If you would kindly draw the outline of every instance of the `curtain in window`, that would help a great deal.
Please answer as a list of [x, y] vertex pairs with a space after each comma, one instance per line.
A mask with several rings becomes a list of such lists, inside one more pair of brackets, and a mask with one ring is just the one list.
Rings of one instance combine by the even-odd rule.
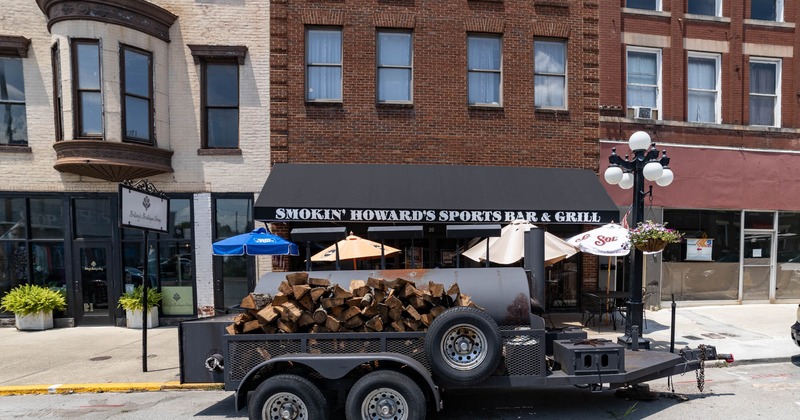
[[775, 64], [769, 63], [750, 63], [750, 124], [771, 126], [775, 125], [775, 114], [777, 80], [776, 75], [777, 69]]
[[341, 69], [342, 57], [341, 30], [309, 30], [307, 44], [307, 66], [308, 100], [314, 100], [327, 99], [340, 100], [342, 96], [341, 87]]
[[474, 104], [499, 104], [500, 96], [500, 38], [476, 37], [470, 37], [468, 43], [468, 67], [470, 71], [468, 77], [469, 103]]
[[534, 45], [535, 61], [534, 67], [535, 77], [535, 106], [544, 107], [565, 107], [565, 44], [561, 42], [536, 41]]
[[378, 101], [411, 101], [411, 35], [407, 33], [378, 33], [379, 46], [378, 79]]
[[687, 120], [691, 122], [716, 122], [716, 60], [709, 58], [696, 58], [690, 57], [688, 61], [688, 109]]
[[641, 106], [655, 108], [657, 107], [657, 90], [658, 86], [657, 59], [657, 54], [651, 53], [633, 52], [629, 52], [627, 66], [628, 81], [627, 92], [627, 102], [628, 106]]

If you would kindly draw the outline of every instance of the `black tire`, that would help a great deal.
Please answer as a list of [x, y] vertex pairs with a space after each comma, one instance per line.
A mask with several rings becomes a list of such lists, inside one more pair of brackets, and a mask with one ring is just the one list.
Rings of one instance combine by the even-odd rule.
[[248, 406], [250, 420], [276, 420], [283, 419], [279, 410], [284, 409], [292, 413], [296, 413], [296, 417], [287, 416], [290, 418], [300, 420], [328, 419], [328, 409], [327, 402], [323, 394], [316, 385], [301, 376], [282, 374], [267, 379], [258, 386], [251, 397]]
[[456, 307], [447, 310], [433, 320], [425, 339], [426, 356], [432, 371], [437, 378], [453, 385], [471, 385], [484, 380], [493, 374], [501, 360], [501, 340], [499, 328], [494, 320], [482, 310], [470, 307]]
[[410, 378], [398, 372], [384, 370], [370, 373], [359, 379], [350, 390], [346, 399], [345, 410], [347, 420], [425, 420], [427, 407], [425, 397], [419, 386]]

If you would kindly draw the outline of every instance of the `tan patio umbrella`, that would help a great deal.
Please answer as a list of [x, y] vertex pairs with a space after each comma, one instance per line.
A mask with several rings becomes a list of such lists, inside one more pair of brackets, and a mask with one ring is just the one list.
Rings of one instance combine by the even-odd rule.
[[[316, 262], [327, 262], [336, 261], [336, 249], [338, 244], [339, 260], [353, 259], [354, 269], [358, 259], [381, 257], [381, 244], [360, 237], [352, 234], [351, 234], [339, 242], [324, 249], [311, 257], [311, 261]], [[384, 246], [384, 254], [388, 255], [400, 252], [400, 250], [389, 246]]]
[[[489, 244], [489, 261], [500, 264], [513, 264], [524, 257], [524, 233], [536, 226], [525, 220], [514, 220], [502, 229], [500, 237], [488, 238]], [[551, 265], [577, 253], [578, 249], [552, 234], [545, 232], [545, 265]], [[486, 260], [486, 238], [462, 254], [466, 257], [478, 262]]]

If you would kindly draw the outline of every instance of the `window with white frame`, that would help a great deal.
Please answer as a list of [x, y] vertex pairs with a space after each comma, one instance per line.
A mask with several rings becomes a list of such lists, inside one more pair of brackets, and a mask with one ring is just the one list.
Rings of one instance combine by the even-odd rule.
[[783, 21], [783, 0], [751, 0], [751, 8], [750, 19], [778, 22]]
[[687, 72], [687, 104], [687, 121], [692, 122], [720, 123], [720, 93], [719, 89], [720, 83], [720, 56], [715, 54], [690, 53], [688, 57]]
[[6, 57], [0, 56], [0, 145], [27, 145], [27, 134], [26, 111], [25, 92], [23, 80], [23, 66], [22, 59], [18, 57]]
[[660, 104], [661, 80], [660, 68], [661, 66], [661, 50], [655, 49], [633, 48], [629, 47], [627, 53], [627, 64], [626, 102], [628, 107], [644, 107], [654, 109], [658, 109]]
[[557, 108], [562, 109], [566, 108], [566, 71], [567, 67], [566, 54], [566, 42], [558, 40], [551, 40], [539, 39], [534, 41], [534, 100], [536, 108]]
[[385, 103], [412, 103], [412, 64], [413, 60], [412, 35], [410, 31], [394, 31], [382, 30], [377, 33], [377, 84], [378, 88], [377, 97], [378, 102]]
[[306, 100], [311, 101], [342, 101], [342, 30], [338, 28], [309, 28], [306, 32]]
[[626, 0], [626, 7], [631, 8], [649, 10], [658, 11], [656, 10], [661, 10], [661, 0]]
[[501, 67], [502, 63], [501, 40], [500, 35], [468, 35], [468, 101], [470, 105], [501, 105], [502, 72]]
[[721, 0], [688, 0], [687, 13], [692, 14], [702, 15], [709, 16], [721, 16]]
[[750, 58], [750, 72], [749, 105], [750, 125], [767, 126], [780, 126], [780, 82], [781, 64], [780, 60], [768, 59], [756, 59]]

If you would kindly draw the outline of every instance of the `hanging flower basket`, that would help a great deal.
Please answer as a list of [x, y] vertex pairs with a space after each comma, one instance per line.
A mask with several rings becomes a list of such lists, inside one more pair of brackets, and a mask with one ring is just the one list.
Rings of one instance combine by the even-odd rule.
[[654, 239], [650, 239], [644, 242], [638, 242], [635, 244], [636, 248], [645, 253], [655, 253], [660, 252], [664, 250], [668, 243], [667, 241], [663, 240]]
[[683, 234], [675, 230], [666, 228], [666, 223], [662, 224], [655, 223], [649, 220], [643, 223], [639, 223], [637, 227], [630, 232], [630, 239], [632, 244], [641, 251], [648, 254], [660, 252], [670, 243], [676, 243], [681, 241]]

